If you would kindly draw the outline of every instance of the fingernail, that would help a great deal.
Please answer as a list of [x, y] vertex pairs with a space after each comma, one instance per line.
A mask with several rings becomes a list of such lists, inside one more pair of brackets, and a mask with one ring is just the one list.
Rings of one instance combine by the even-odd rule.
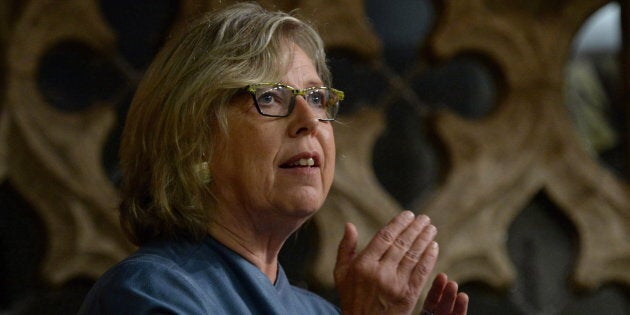
[[431, 221], [429, 217], [423, 214], [417, 217], [417, 220], [420, 220], [425, 222], [430, 223]]
[[412, 219], [416, 216], [415, 215], [413, 212], [406, 210], [404, 212], [403, 210], [403, 215], [407, 218]]
[[437, 235], [437, 229], [434, 225], [430, 225], [426, 228], [432, 233], [436, 233]]

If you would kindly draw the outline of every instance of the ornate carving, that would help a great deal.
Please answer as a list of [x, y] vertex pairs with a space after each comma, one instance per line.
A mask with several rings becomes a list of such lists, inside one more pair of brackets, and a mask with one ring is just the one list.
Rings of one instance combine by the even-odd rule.
[[7, 129], [8, 147], [11, 153], [7, 155], [8, 175], [17, 189], [34, 205], [47, 227], [49, 246], [43, 267], [44, 273], [53, 283], [60, 283], [76, 275], [98, 276], [103, 270], [126, 255], [131, 247], [120, 234], [115, 210], [118, 198], [116, 190], [108, 180], [101, 167], [100, 154], [108, 132], [114, 122], [114, 108], [105, 103], [93, 106], [80, 113], [63, 113], [46, 104], [36, 85], [38, 64], [45, 50], [61, 40], [77, 40], [97, 50], [108, 51], [113, 47], [115, 38], [102, 20], [95, 1], [73, 1], [31, 1], [15, 27], [15, 34], [21, 34], [11, 38], [8, 51], [8, 80], [6, 112], [9, 122]]
[[481, 121], [466, 121], [448, 112], [441, 113], [437, 121], [437, 131], [448, 149], [452, 164], [446, 180], [433, 200], [426, 205], [425, 211], [434, 219], [440, 231], [439, 240], [443, 248], [439, 268], [460, 281], [476, 279], [498, 286], [507, 286], [514, 277], [514, 269], [504, 249], [509, 224], [535, 193], [543, 189], [577, 227], [580, 237], [580, 251], [574, 279], [577, 284], [590, 288], [596, 287], [607, 281], [630, 283], [628, 271], [630, 264], [630, 187], [597, 163], [581, 145], [565, 107], [563, 89], [564, 67], [568, 59], [572, 37], [585, 18], [608, 1], [575, 1], [565, 4], [553, 19], [535, 19], [505, 5], [498, 14], [483, 5], [488, 1], [445, 1], [441, 19], [429, 45], [440, 58], [448, 58], [467, 51], [475, 51], [495, 63], [505, 81], [504, 96], [496, 112]]
[[[563, 104], [563, 72], [573, 34], [588, 15], [607, 1], [603, 0], [562, 1], [549, 6], [540, 1], [495, 5], [496, 1], [468, 0], [464, 1], [445, 1], [429, 46], [439, 58], [447, 59], [464, 52], [476, 52], [492, 62], [505, 81], [502, 99], [496, 111], [483, 120], [467, 121], [447, 111], [439, 113], [435, 128], [448, 150], [452, 164], [445, 180], [428, 203], [416, 207], [417, 212], [427, 212], [440, 230], [441, 256], [439, 269], [459, 281], [478, 279], [496, 286], [507, 286], [514, 277], [514, 270], [504, 250], [508, 225], [534, 194], [544, 189], [577, 227], [581, 237], [581, 249], [574, 280], [589, 288], [611, 280], [629, 283], [630, 190], [628, 185], [598, 165], [580, 145]], [[119, 232], [115, 210], [118, 194], [101, 167], [100, 153], [115, 119], [113, 104], [98, 104], [78, 113], [65, 113], [48, 106], [35, 85], [38, 62], [46, 49], [63, 40], [74, 39], [100, 51], [112, 52], [117, 39], [100, 15], [97, 0], [34, 0], [27, 4], [8, 45], [7, 101], [0, 116], [0, 177], [5, 172], [19, 190], [36, 208], [48, 228], [50, 244], [43, 271], [51, 281], [59, 283], [78, 275], [97, 276], [133, 249]], [[315, 264], [317, 278], [332, 285], [331, 271], [344, 222], [351, 221], [358, 226], [362, 244], [401, 208], [379, 185], [372, 168], [372, 148], [383, 127], [382, 112], [365, 110], [335, 128], [338, 151], [337, 175], [328, 201], [315, 218], [322, 237], [320, 253]], [[380, 44], [364, 18], [362, 0], [319, 0], [315, 1], [262, 1], [267, 5], [286, 10], [300, 7], [302, 14], [319, 26], [327, 45], [351, 50], [366, 58], [375, 58], [380, 52]], [[181, 17], [190, 16], [196, 10], [216, 7], [233, 1], [183, 1]]]
[[[581, 145], [565, 107], [563, 90], [564, 70], [573, 36], [586, 17], [608, 1], [591, 1], [563, 2], [559, 12], [549, 12], [543, 4], [528, 3], [529, 11], [511, 4], [490, 8], [485, 5], [488, 1], [446, 1], [429, 45], [439, 58], [448, 59], [458, 54], [472, 51], [485, 57], [497, 67], [504, 82], [503, 97], [496, 111], [486, 118], [478, 121], [468, 121], [448, 111], [437, 113], [436, 131], [446, 146], [451, 164], [445, 181], [434, 193], [435, 197], [425, 204], [419, 204], [414, 210], [429, 214], [440, 231], [438, 240], [442, 246], [438, 270], [447, 272], [457, 281], [479, 280], [498, 287], [507, 287], [516, 276], [505, 247], [509, 225], [537, 192], [544, 190], [577, 227], [580, 237], [580, 253], [574, 277], [577, 284], [591, 289], [608, 281], [630, 283], [630, 275], [626, 272], [630, 265], [630, 190], [628, 185], [599, 165]], [[379, 185], [375, 184], [370, 155], [381, 126], [371, 124], [363, 115], [372, 116], [371, 120], [382, 121], [378, 113], [363, 114], [347, 119], [353, 123], [337, 127], [336, 134], [341, 159], [351, 157], [352, 163], [339, 162], [335, 183], [325, 206], [315, 218], [323, 238], [317, 265], [317, 278], [332, 286], [331, 265], [344, 221], [355, 221], [364, 238], [363, 243], [400, 208], [389, 200]], [[542, 10], [555, 18], [536, 19], [533, 14]]]

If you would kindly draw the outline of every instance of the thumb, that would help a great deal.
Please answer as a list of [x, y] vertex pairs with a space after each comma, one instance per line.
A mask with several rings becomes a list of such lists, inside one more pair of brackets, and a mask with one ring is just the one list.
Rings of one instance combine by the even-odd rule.
[[335, 283], [344, 278], [347, 272], [348, 268], [355, 256], [358, 239], [358, 233], [356, 227], [351, 223], [347, 223], [345, 227], [344, 234], [342, 239], [339, 244], [336, 263], [334, 271]]

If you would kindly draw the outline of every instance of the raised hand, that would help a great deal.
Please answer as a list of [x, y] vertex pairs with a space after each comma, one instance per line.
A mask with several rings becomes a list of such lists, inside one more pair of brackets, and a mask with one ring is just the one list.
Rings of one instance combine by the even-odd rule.
[[453, 281], [448, 281], [446, 274], [441, 273], [437, 275], [427, 296], [423, 305], [423, 309], [420, 315], [463, 315], [467, 313], [467, 309], [469, 298], [465, 293], [458, 293], [458, 285]]
[[[438, 245], [434, 241], [437, 231], [427, 216], [422, 215], [415, 217], [411, 211], [404, 211], [393, 219], [375, 235], [363, 251], [356, 253], [358, 234], [353, 224], [347, 224], [343, 239], [340, 244], [334, 273], [335, 281], [340, 299], [340, 306], [344, 314], [410, 314], [416, 305], [422, 290], [434, 267], [438, 256]], [[436, 291], [438, 305], [449, 296], [446, 285], [441, 289]]]

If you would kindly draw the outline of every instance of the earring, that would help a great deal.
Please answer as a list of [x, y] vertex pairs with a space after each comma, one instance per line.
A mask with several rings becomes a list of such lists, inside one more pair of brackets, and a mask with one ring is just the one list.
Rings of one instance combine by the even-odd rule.
[[206, 184], [210, 182], [211, 180], [211, 176], [209, 168], [208, 162], [204, 161], [196, 165], [196, 170], [199, 174], [201, 178], [203, 183]]

